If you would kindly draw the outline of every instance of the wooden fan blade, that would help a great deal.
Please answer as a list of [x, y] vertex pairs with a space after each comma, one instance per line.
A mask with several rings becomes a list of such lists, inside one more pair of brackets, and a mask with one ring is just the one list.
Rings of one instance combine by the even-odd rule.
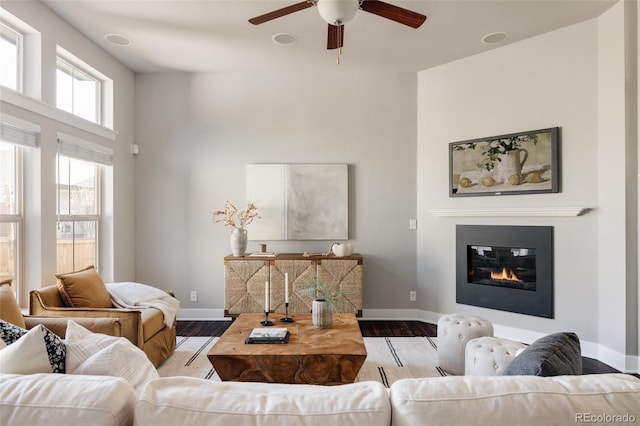
[[364, 0], [361, 5], [360, 9], [365, 11], [394, 21], [414, 28], [419, 28], [424, 23], [427, 18], [426, 16], [419, 13], [377, 0]]
[[306, 0], [262, 15], [249, 19], [249, 22], [255, 25], [261, 24], [280, 17], [314, 6], [316, 2]]
[[327, 49], [335, 49], [343, 47], [344, 39], [344, 31], [345, 25], [337, 26], [333, 25], [328, 23], [328, 26]]

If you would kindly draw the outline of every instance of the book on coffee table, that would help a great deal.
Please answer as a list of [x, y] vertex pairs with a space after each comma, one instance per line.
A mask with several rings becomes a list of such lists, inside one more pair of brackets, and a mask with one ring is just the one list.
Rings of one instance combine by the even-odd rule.
[[289, 330], [286, 328], [268, 328], [254, 328], [246, 339], [244, 343], [288, 343], [289, 335]]

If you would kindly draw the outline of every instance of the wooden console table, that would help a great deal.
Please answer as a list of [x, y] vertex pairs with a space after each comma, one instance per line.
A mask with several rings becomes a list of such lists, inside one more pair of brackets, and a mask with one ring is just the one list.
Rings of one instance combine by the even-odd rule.
[[261, 257], [247, 256], [237, 257], [229, 255], [224, 258], [225, 284], [225, 299], [224, 303], [225, 315], [234, 317], [242, 313], [257, 313], [264, 312], [264, 286], [266, 281], [270, 281], [270, 307], [272, 312], [285, 312], [284, 297], [285, 273], [288, 273], [289, 285], [289, 313], [311, 313], [312, 299], [299, 294], [300, 290], [306, 287], [306, 283], [313, 282], [317, 277], [334, 288], [339, 288], [345, 296], [348, 305], [340, 312], [353, 313], [362, 317], [362, 279], [363, 257], [358, 254], [342, 257], [318, 255], [305, 257], [302, 253], [286, 253], [273, 257]]

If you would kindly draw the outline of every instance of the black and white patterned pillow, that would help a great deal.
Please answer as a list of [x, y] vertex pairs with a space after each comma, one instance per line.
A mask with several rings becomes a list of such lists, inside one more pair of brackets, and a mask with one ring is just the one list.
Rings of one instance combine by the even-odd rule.
[[29, 331], [10, 323], [2, 320], [0, 320], [0, 338], [6, 345], [10, 345], [16, 341], [25, 334]]
[[[36, 326], [41, 329], [50, 365], [53, 373], [65, 373], [65, 368], [66, 348], [64, 343], [60, 337], [42, 325]], [[28, 331], [5, 321], [0, 321], [0, 338], [7, 346], [15, 342], [21, 337], [27, 333]]]
[[41, 324], [42, 329], [49, 359], [53, 373], [65, 373], [65, 368], [66, 348], [64, 343], [61, 338]]

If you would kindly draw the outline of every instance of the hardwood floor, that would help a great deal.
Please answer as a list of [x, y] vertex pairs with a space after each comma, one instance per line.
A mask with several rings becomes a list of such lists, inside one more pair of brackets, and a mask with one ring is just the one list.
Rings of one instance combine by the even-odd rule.
[[177, 326], [176, 331], [178, 336], [209, 336], [218, 337], [222, 335], [231, 324], [231, 321], [177, 321]]
[[[416, 337], [423, 336], [436, 337], [437, 333], [437, 325], [426, 323], [419, 321], [388, 321], [358, 320], [363, 337]], [[231, 321], [178, 321], [177, 328], [177, 334], [180, 336], [221, 336], [227, 328], [231, 325]], [[598, 360], [590, 358], [583, 357], [583, 374], [597, 374], [619, 372], [619, 371]], [[635, 376], [640, 378], [637, 374]]]
[[[359, 323], [363, 337], [407, 337], [428, 336], [432, 337], [436, 336], [437, 329], [436, 325], [426, 323], [418, 321], [382, 321], [360, 320]], [[231, 324], [231, 321], [178, 321], [177, 330], [177, 334], [181, 336], [221, 336]]]

